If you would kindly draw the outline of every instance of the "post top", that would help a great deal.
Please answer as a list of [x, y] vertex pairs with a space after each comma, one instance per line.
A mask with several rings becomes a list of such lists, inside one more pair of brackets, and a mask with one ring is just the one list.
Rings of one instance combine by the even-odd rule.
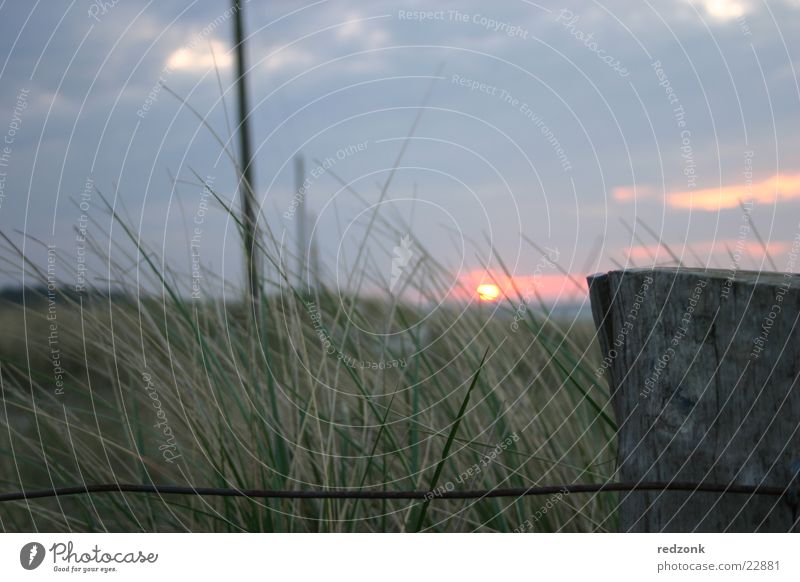
[[800, 274], [791, 272], [781, 272], [704, 268], [668, 267], [657, 267], [653, 268], [635, 268], [619, 270], [613, 270], [606, 273], [597, 273], [587, 276], [587, 280], [590, 285], [595, 281], [603, 280], [610, 276], [623, 277], [627, 274], [637, 275], [648, 273], [666, 275], [676, 277], [684, 275], [707, 278], [712, 280], [729, 281], [743, 283], [769, 285], [787, 284], [793, 287], [800, 288]]

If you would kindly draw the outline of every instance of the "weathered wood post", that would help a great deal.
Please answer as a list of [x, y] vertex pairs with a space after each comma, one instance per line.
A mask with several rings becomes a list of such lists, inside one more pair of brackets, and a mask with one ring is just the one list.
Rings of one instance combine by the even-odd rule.
[[[607, 377], [618, 426], [618, 481], [664, 481], [775, 486], [795, 488], [800, 456], [800, 276], [792, 274], [673, 268], [614, 271], [589, 277], [591, 304], [604, 359], [595, 375]], [[794, 496], [776, 497], [727, 493], [667, 492], [620, 493], [620, 531], [712, 532], [797, 531], [797, 512]]]

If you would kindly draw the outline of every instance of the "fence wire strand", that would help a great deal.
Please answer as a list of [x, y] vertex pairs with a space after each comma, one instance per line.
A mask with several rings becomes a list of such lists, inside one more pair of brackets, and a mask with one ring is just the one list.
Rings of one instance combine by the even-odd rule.
[[591, 493], [651, 491], [676, 491], [702, 493], [762, 495], [781, 497], [794, 492], [788, 487], [756, 485], [732, 485], [680, 482], [609, 482], [592, 484], [571, 484], [475, 490], [433, 491], [415, 490], [395, 491], [309, 490], [271, 490], [135, 484], [109, 484], [82, 485], [25, 491], [18, 491], [0, 494], [0, 502], [26, 500], [77, 495], [109, 493], [133, 493], [167, 495], [185, 495], [285, 499], [374, 499], [378, 500], [471, 499], [549, 495], [559, 493]]

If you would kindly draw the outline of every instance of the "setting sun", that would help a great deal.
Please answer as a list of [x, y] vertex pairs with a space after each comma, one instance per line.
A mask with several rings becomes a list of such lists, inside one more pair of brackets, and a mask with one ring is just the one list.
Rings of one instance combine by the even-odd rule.
[[494, 301], [498, 298], [500, 294], [500, 290], [498, 286], [493, 284], [480, 284], [476, 290], [481, 301]]

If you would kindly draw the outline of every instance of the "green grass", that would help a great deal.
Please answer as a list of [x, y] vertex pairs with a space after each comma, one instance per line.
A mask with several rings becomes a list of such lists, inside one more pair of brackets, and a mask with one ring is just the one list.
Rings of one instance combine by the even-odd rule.
[[[420, 248], [419, 273], [409, 284], [424, 300], [412, 306], [392, 298], [340, 293], [324, 287], [301, 289], [288, 285], [294, 276], [281, 269], [278, 280], [266, 281], [260, 301], [252, 307], [240, 298], [189, 300], [187, 275], [160, 269], [155, 253], [118, 242], [111, 268], [116, 289], [131, 298], [78, 302], [74, 297], [58, 296], [59, 345], [67, 374], [63, 395], [55, 394], [52, 369], [47, 359], [47, 305], [42, 301], [0, 311], [5, 332], [0, 341], [3, 409], [0, 413], [1, 490], [8, 491], [85, 483], [118, 482], [277, 489], [426, 490], [447, 484], [456, 490], [602, 481], [614, 474], [614, 431], [606, 389], [593, 381], [597, 360], [591, 323], [583, 322], [562, 330], [538, 305], [529, 305], [518, 331], [511, 330], [512, 315], [522, 298], [510, 298], [494, 312], [452, 304], [428, 309], [449, 285], [448, 273]], [[547, 502], [546, 498], [411, 501], [391, 500], [264, 500], [97, 494], [70, 498], [4, 503], [0, 516], [2, 529], [64, 531], [513, 531]], [[568, 495], [535, 526], [542, 530], [587, 531], [614, 530], [614, 495]], [[382, 369], [347, 366], [338, 353], [364, 361], [404, 360], [406, 365]], [[166, 419], [180, 459], [170, 464], [159, 449], [168, 441], [157, 423]], [[481, 458], [514, 435], [515, 441], [483, 467]], [[391, 342], [361, 329], [401, 330]], [[355, 280], [355, 290], [372, 274], [363, 266]], [[465, 480], [458, 476], [476, 464], [482, 469]], [[391, 226], [376, 219], [375, 225], [394, 237]], [[261, 252], [275, 257], [267, 235]], [[59, 272], [67, 271], [70, 257], [61, 257]], [[336, 348], [330, 355], [319, 334]], [[139, 273], [119, 266], [138, 263]], [[156, 393], [163, 417], [152, 402]], [[312, 319], [309, 301], [320, 317]]]

